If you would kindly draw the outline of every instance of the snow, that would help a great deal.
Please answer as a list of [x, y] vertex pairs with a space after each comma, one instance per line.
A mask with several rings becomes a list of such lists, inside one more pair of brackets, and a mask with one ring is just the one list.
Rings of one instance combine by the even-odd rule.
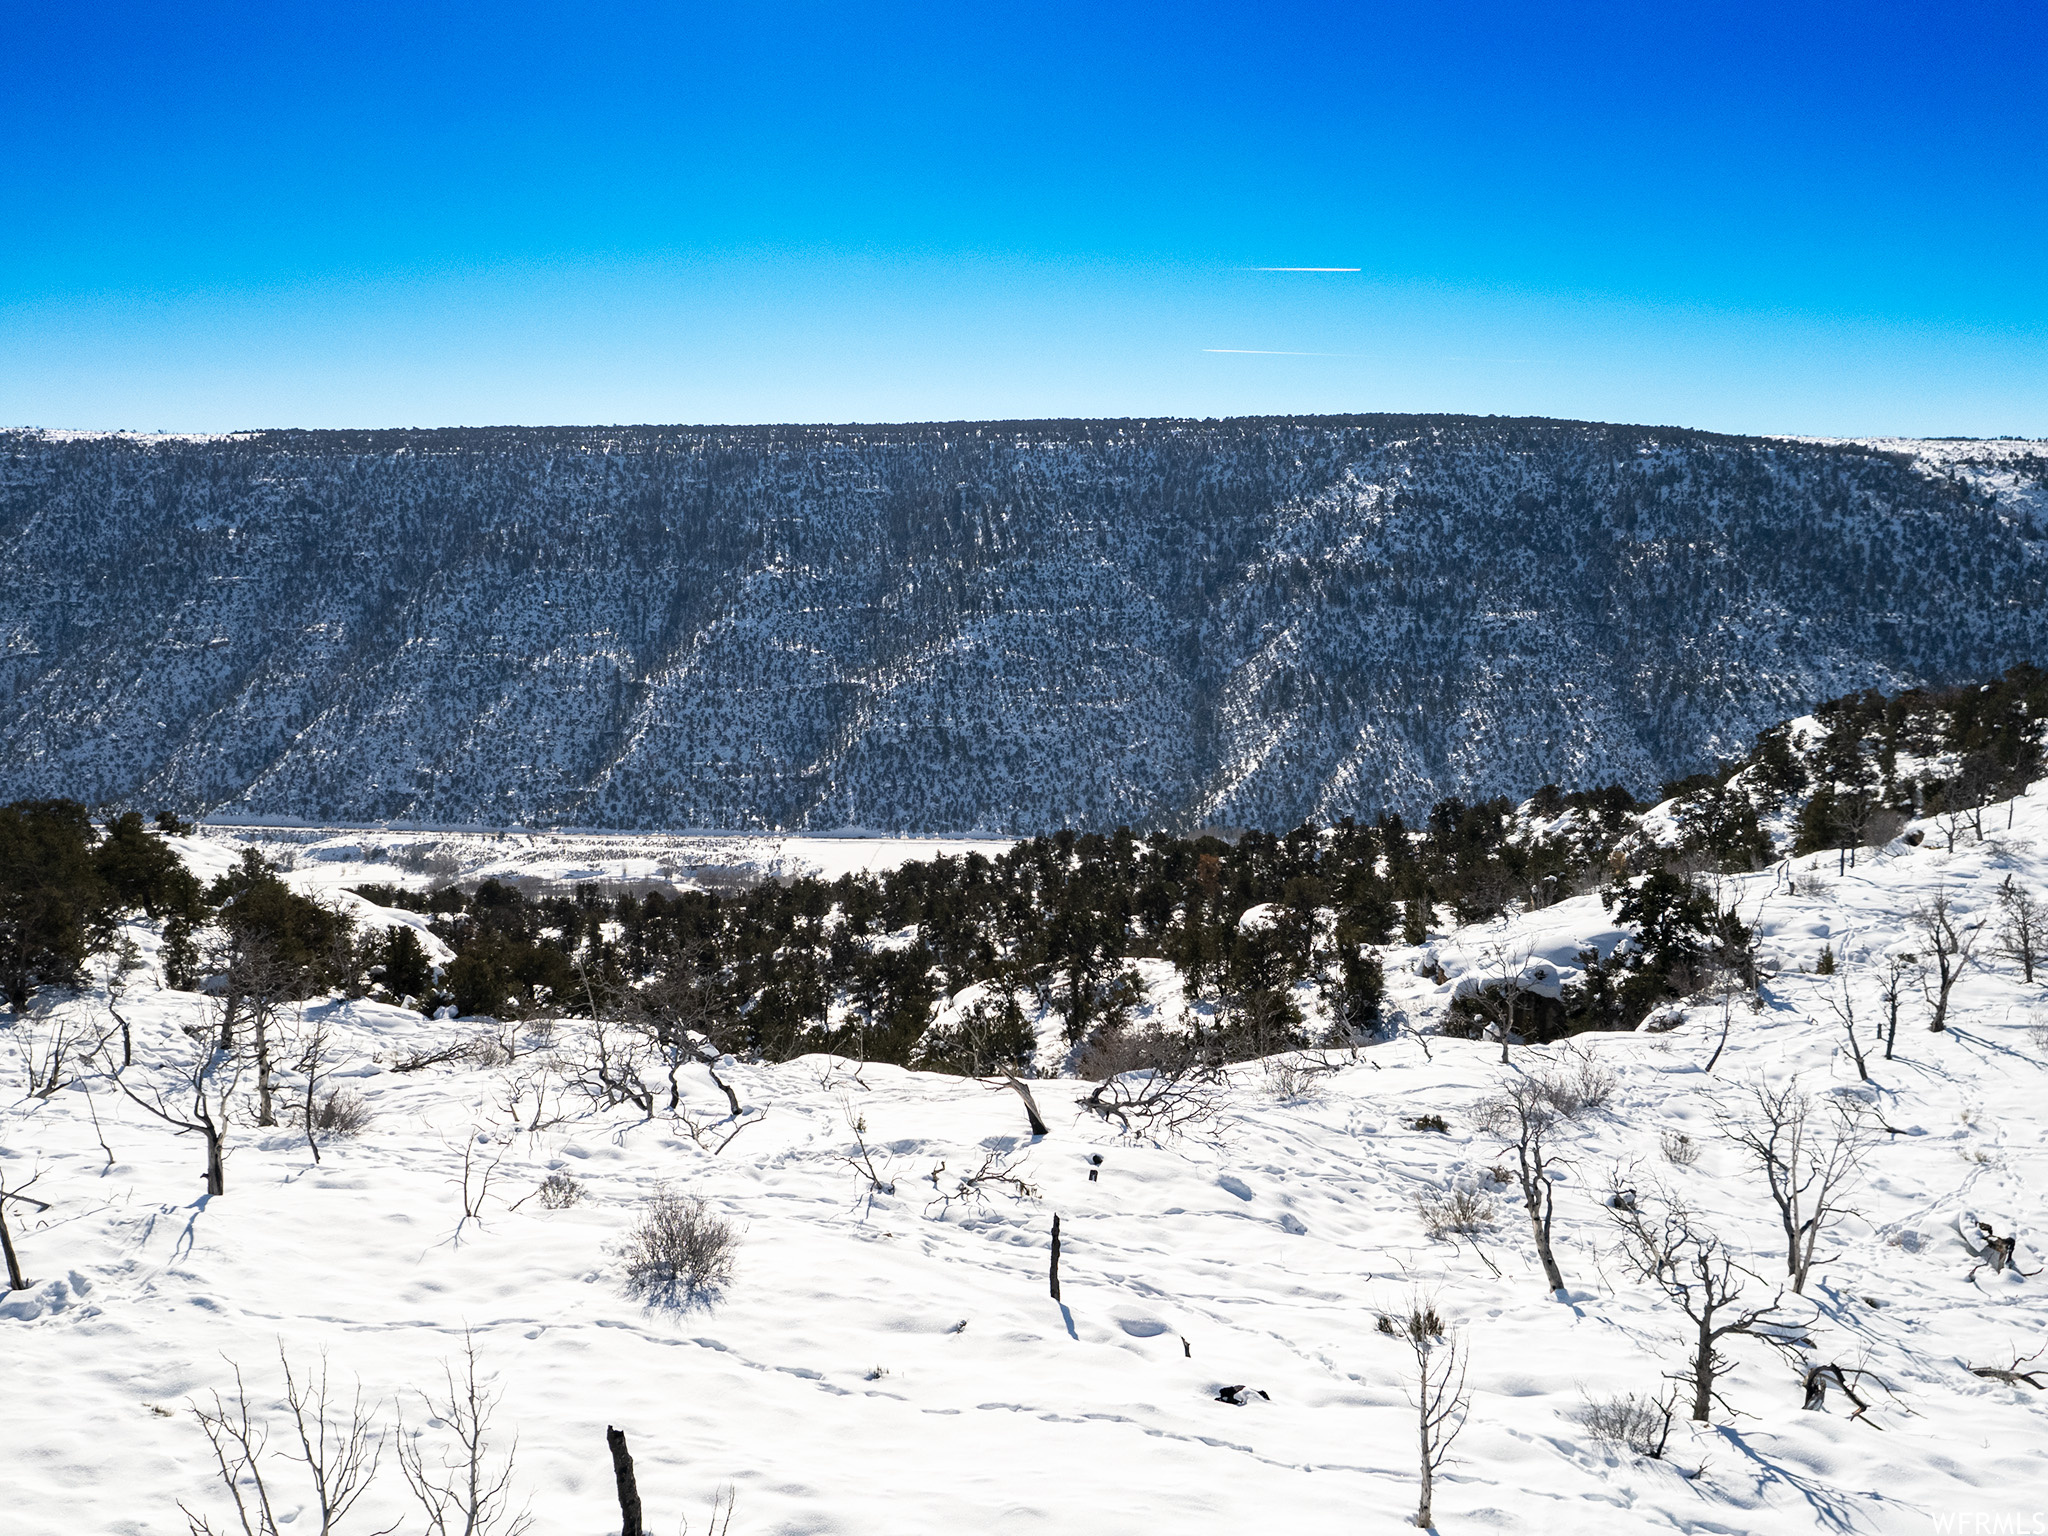
[[883, 871], [909, 862], [977, 853], [994, 860], [1016, 845], [1010, 838], [487, 830], [420, 831], [402, 828], [289, 826], [285, 824], [212, 822], [173, 842], [194, 869], [208, 878], [231, 867], [250, 845], [288, 865], [292, 885], [309, 895], [373, 883], [420, 890], [455, 880], [470, 886], [483, 880], [666, 885], [695, 890], [724, 876], [745, 879], [812, 876], [830, 881], [850, 873]]
[[[1427, 1188], [1493, 1189], [1499, 1144], [1472, 1128], [1471, 1103], [1503, 1080], [1497, 1045], [1428, 1036], [1459, 981], [1502, 948], [1563, 970], [1621, 936], [1593, 897], [1435, 938], [1427, 954], [1387, 953], [1390, 999], [1414, 1028], [1283, 1094], [1275, 1067], [1237, 1068], [1210, 1124], [1166, 1144], [1119, 1138], [1079, 1106], [1088, 1085], [1057, 1078], [1032, 1084], [1052, 1134], [1033, 1145], [1014, 1095], [987, 1083], [816, 1058], [725, 1068], [753, 1114], [722, 1154], [667, 1118], [584, 1108], [536, 1135], [508, 1127], [505, 1094], [543, 1059], [394, 1072], [400, 1053], [471, 1027], [356, 1001], [312, 1005], [335, 1029], [339, 1080], [364, 1094], [375, 1120], [316, 1166], [295, 1134], [236, 1127], [225, 1196], [197, 1199], [201, 1151], [100, 1085], [25, 1101], [14, 1051], [0, 1102], [0, 1168], [53, 1207], [13, 1218], [31, 1288], [0, 1303], [0, 1418], [10, 1534], [184, 1532], [177, 1505], [222, 1506], [188, 1401], [231, 1386], [234, 1361], [279, 1435], [277, 1348], [405, 1402], [408, 1430], [436, 1439], [419, 1400], [469, 1335], [503, 1394], [495, 1420], [542, 1532], [616, 1531], [605, 1426], [628, 1430], [653, 1530], [696, 1529], [721, 1484], [737, 1490], [736, 1533], [1396, 1531], [1415, 1507], [1406, 1350], [1374, 1331], [1375, 1314], [1427, 1292], [1472, 1351], [1472, 1416], [1435, 1498], [1443, 1531], [1732, 1532], [2027, 1530], [2048, 1503], [2048, 1394], [1972, 1376], [2048, 1344], [2048, 1275], [1977, 1273], [1958, 1233], [1979, 1219], [2020, 1235], [2017, 1270], [2044, 1268], [2048, 1002], [1994, 958], [1963, 979], [1944, 1035], [1909, 1001], [1896, 1056], [1860, 1085], [1825, 997], [1845, 981], [1861, 1020], [1876, 1019], [1878, 965], [1914, 941], [1909, 914], [1939, 890], [1972, 922], [1991, 916], [2000, 881], [2048, 887], [2048, 785], [2038, 785], [1979, 845], [1895, 844], [1837, 878], [1832, 855], [1725, 882], [1778, 967], [1761, 1012], [1738, 1004], [1718, 1071], [1702, 1071], [1722, 1024], [1718, 1005], [1676, 1011], [1667, 1030], [1516, 1049], [1514, 1072], [1583, 1048], [1618, 1074], [1616, 1099], [1565, 1134], [1556, 1210], [1567, 1299], [1545, 1292], [1525, 1227], [1501, 1191], [1497, 1223], [1475, 1240], [1431, 1241], [1412, 1203]], [[1664, 1462], [1642, 1460], [1592, 1442], [1575, 1419], [1588, 1393], [1655, 1392], [1677, 1359], [1683, 1319], [1624, 1274], [1598, 1193], [1617, 1164], [1642, 1188], [1667, 1179], [1768, 1278], [1776, 1225], [1756, 1179], [1714, 1127], [1714, 1103], [1749, 1082], [1796, 1079], [1812, 1093], [1867, 1100], [1892, 1126], [1806, 1300], [1791, 1302], [1821, 1361], [1869, 1367], [1884, 1384], [1868, 1422], [1801, 1409], [1797, 1372], [1768, 1347], [1732, 1340], [1727, 1413], [1706, 1428], [1679, 1422]], [[705, 1198], [744, 1229], [736, 1279], [723, 1293], [671, 1311], [626, 1296], [616, 1249], [641, 1203], [662, 1182]], [[955, 1177], [992, 1152], [1013, 1157], [1037, 1195], [932, 1210], [936, 1164]], [[172, 1052], [203, 1000], [146, 988], [130, 998], [140, 1064]], [[499, 1166], [481, 1221], [462, 1220], [458, 1170], [464, 1147]], [[406, 1512], [390, 1455], [352, 1529], [375, 1530]], [[855, 1123], [896, 1193], [875, 1196], [847, 1165]], [[584, 1185], [583, 1203], [554, 1212], [525, 1196], [556, 1170]], [[697, 1072], [685, 1107], [700, 1126], [726, 1113], [719, 1091]], [[1659, 1135], [1684, 1130], [1705, 1150], [1691, 1169], [1662, 1161]], [[1063, 1305], [1047, 1297], [1048, 1230], [1061, 1216]], [[1843, 964], [1835, 979], [1803, 973], [1826, 944]], [[306, 1531], [289, 1462], [271, 1466]], [[1175, 983], [1146, 971], [1153, 1007]]]

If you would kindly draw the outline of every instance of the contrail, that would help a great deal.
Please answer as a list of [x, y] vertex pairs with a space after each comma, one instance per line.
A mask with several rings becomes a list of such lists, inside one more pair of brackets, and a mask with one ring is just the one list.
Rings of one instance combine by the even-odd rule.
[[1244, 355], [1310, 356], [1319, 357], [1342, 357], [1350, 354], [1334, 354], [1322, 352], [1261, 349], [1202, 348], [1205, 353]]
[[1304, 272], [1327, 273], [1356, 273], [1362, 271], [1361, 267], [1317, 266], [1262, 266], [1248, 269], [1265, 272]]

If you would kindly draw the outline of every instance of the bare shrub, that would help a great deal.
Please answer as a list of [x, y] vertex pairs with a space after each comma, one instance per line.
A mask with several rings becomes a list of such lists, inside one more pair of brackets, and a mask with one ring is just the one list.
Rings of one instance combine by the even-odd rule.
[[1099, 1082], [1133, 1072], [1155, 1069], [1174, 1071], [1184, 1067], [1192, 1053], [1192, 1042], [1155, 1028], [1148, 1029], [1112, 1022], [1098, 1029], [1076, 1060], [1076, 1073], [1082, 1080]]
[[1667, 1129], [1660, 1135], [1660, 1148], [1666, 1160], [1676, 1166], [1691, 1167], [1699, 1162], [1703, 1148], [1685, 1131]]
[[1179, 1135], [1212, 1118], [1219, 1106], [1218, 1064], [1209, 1057], [1193, 1028], [1182, 1034], [1105, 1025], [1081, 1060], [1081, 1077], [1101, 1076], [1081, 1106], [1116, 1124], [1125, 1136], [1164, 1139]]
[[526, 1508], [513, 1506], [517, 1438], [500, 1459], [492, 1453], [491, 1421], [502, 1395], [489, 1378], [480, 1378], [474, 1338], [465, 1333], [464, 1376], [456, 1378], [452, 1366], [444, 1364], [445, 1396], [438, 1398], [420, 1393], [428, 1424], [442, 1430], [440, 1453], [430, 1457], [430, 1446], [421, 1430], [408, 1428], [401, 1409], [396, 1438], [400, 1469], [423, 1514], [425, 1536], [523, 1536], [534, 1528]]
[[1027, 1155], [994, 1148], [986, 1152], [977, 1169], [947, 1178], [947, 1165], [941, 1161], [928, 1176], [937, 1194], [926, 1206], [926, 1215], [945, 1216], [957, 1202], [969, 1207], [987, 1206], [993, 1194], [1002, 1194], [1014, 1200], [1038, 1199], [1039, 1189], [1023, 1177]]
[[628, 1292], [657, 1305], [676, 1305], [729, 1284], [734, 1272], [739, 1233], [732, 1223], [716, 1215], [703, 1197], [678, 1193], [663, 1185], [651, 1197], [638, 1225], [627, 1236], [623, 1250]]
[[402, 848], [392, 856], [391, 862], [412, 873], [433, 877], [440, 881], [451, 880], [460, 873], [461, 865], [457, 857], [435, 843], [417, 843]]
[[1416, 1194], [1415, 1205], [1424, 1227], [1431, 1237], [1440, 1239], [1451, 1233], [1469, 1234], [1493, 1226], [1498, 1209], [1493, 1199], [1482, 1192], [1464, 1189], [1426, 1189]]
[[399, 1073], [413, 1073], [431, 1066], [467, 1062], [474, 1058], [479, 1042], [476, 1038], [466, 1037], [411, 1048], [400, 1054], [392, 1063], [392, 1071]]
[[1322, 1078], [1328, 1069], [1314, 1062], [1288, 1056], [1277, 1056], [1266, 1059], [1263, 1069], [1266, 1086], [1275, 1098], [1283, 1102], [1307, 1102], [1320, 1099], [1323, 1094]]
[[1081, 1106], [1098, 1114], [1106, 1122], [1114, 1122], [1125, 1136], [1136, 1138], [1169, 1139], [1186, 1133], [1213, 1118], [1221, 1103], [1214, 1083], [1204, 1074], [1179, 1075], [1167, 1070], [1156, 1069], [1115, 1076], [1097, 1085]]
[[1592, 1439], [1652, 1459], [1662, 1459], [1668, 1442], [1675, 1403], [1673, 1395], [1657, 1399], [1632, 1393], [1588, 1400], [1576, 1416]]
[[554, 1210], [568, 1209], [580, 1202], [584, 1194], [583, 1185], [572, 1176], [564, 1172], [558, 1171], [549, 1174], [538, 1187], [539, 1200], [543, 1208]]
[[[191, 1407], [210, 1443], [218, 1476], [233, 1504], [243, 1536], [278, 1536], [282, 1529], [298, 1529], [294, 1518], [303, 1508], [324, 1536], [336, 1533], [377, 1474], [385, 1435], [375, 1421], [375, 1405], [365, 1405], [359, 1383], [351, 1396], [330, 1389], [326, 1357], [302, 1381], [280, 1344], [279, 1352], [285, 1383], [284, 1398], [292, 1417], [286, 1441], [297, 1440], [300, 1451], [266, 1452], [271, 1425], [253, 1414], [240, 1367], [231, 1363], [237, 1388], [232, 1402], [214, 1391], [210, 1407], [194, 1402]], [[280, 1494], [274, 1498], [267, 1472], [281, 1460], [303, 1464], [308, 1489], [304, 1495]], [[192, 1536], [228, 1536], [233, 1524], [218, 1532], [209, 1517], [180, 1504]], [[153, 1412], [169, 1417], [168, 1411], [151, 1404]]]
[[460, 1143], [444, 1138], [444, 1145], [459, 1162], [447, 1181], [460, 1189], [464, 1217], [456, 1229], [458, 1240], [464, 1226], [472, 1220], [482, 1224], [482, 1216], [499, 1169], [510, 1149], [510, 1132], [495, 1133], [481, 1126], [472, 1128]]
[[1562, 1119], [1570, 1120], [1589, 1112], [1603, 1108], [1610, 1102], [1619, 1086], [1618, 1076], [1589, 1051], [1575, 1050], [1567, 1053], [1546, 1072], [1535, 1075], [1534, 1079], [1543, 1097]]
[[477, 1039], [467, 1058], [471, 1064], [480, 1068], [493, 1068], [508, 1065], [515, 1060], [515, 1052], [506, 1039], [497, 1035], [484, 1035]]
[[112, 1033], [96, 1029], [85, 1015], [72, 1007], [46, 1005], [39, 995], [36, 1008], [17, 1015], [12, 1033], [25, 1067], [29, 1094], [44, 1101], [78, 1081]]
[[1418, 1299], [1406, 1314], [1378, 1314], [1376, 1321], [1376, 1331], [1384, 1335], [1409, 1339], [1440, 1336], [1445, 1333], [1445, 1324], [1430, 1301]]
[[372, 1112], [362, 1095], [353, 1090], [344, 1088], [330, 1091], [313, 1103], [308, 1112], [308, 1130], [314, 1134], [330, 1138], [353, 1138], [366, 1129], [372, 1118]]

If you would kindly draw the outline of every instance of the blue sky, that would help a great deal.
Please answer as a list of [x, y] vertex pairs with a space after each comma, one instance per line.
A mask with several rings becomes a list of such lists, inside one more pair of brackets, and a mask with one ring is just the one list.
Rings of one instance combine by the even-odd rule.
[[0, 424], [112, 428], [778, 421], [1431, 410], [1666, 422], [1732, 430], [2048, 436], [2048, 6], [1132, 5], [1033, 6], [9, 5], [0, 91], [12, 210], [0, 226]]

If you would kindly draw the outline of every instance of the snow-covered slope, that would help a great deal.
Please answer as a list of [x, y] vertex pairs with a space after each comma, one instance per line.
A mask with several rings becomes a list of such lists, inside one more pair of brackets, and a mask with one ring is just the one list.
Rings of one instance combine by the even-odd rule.
[[[1968, 924], [1991, 918], [2001, 881], [2048, 889], [2048, 785], [2038, 785], [1976, 845], [1895, 844], [1838, 878], [1833, 854], [1722, 883], [1760, 927], [1769, 981], [1760, 1011], [1737, 1003], [1716, 1071], [1703, 1071], [1724, 1025], [1718, 1005], [1660, 1017], [1644, 1032], [1517, 1049], [1431, 1036], [1461, 978], [1505, 950], [1562, 966], [1621, 937], [1591, 897], [1388, 955], [1390, 991], [1407, 1027], [1320, 1076], [1255, 1064], [1235, 1069], [1209, 1120], [1176, 1139], [1123, 1138], [1079, 1106], [1088, 1086], [1055, 1078], [1032, 1085], [1052, 1133], [1033, 1143], [1013, 1094], [987, 1083], [816, 1059], [724, 1067], [749, 1112], [736, 1129], [707, 1074], [691, 1069], [682, 1121], [562, 1102], [568, 1118], [530, 1135], [509, 1123], [512, 1088], [542, 1072], [543, 1045], [509, 1063], [393, 1070], [406, 1052], [461, 1027], [362, 1002], [315, 1005], [337, 1040], [336, 1081], [361, 1091], [375, 1118], [316, 1165], [294, 1133], [236, 1128], [225, 1196], [198, 1200], [201, 1153], [98, 1082], [28, 1101], [9, 1055], [0, 1170], [52, 1206], [13, 1223], [34, 1287], [0, 1305], [0, 1428], [9, 1533], [184, 1531], [177, 1505], [223, 1507], [190, 1400], [233, 1388], [233, 1361], [274, 1432], [271, 1477], [308, 1530], [284, 1441], [277, 1350], [362, 1381], [371, 1400], [404, 1396], [406, 1434], [436, 1455], [445, 1438], [417, 1399], [470, 1338], [501, 1393], [494, 1422], [544, 1532], [616, 1531], [606, 1426], [628, 1430], [653, 1531], [696, 1530], [721, 1484], [738, 1491], [733, 1533], [1396, 1531], [1415, 1505], [1408, 1354], [1373, 1322], [1424, 1291], [1471, 1352], [1471, 1418], [1435, 1500], [1443, 1531], [1730, 1532], [2029, 1530], [2048, 1490], [2048, 1393], [1974, 1376], [2048, 1345], [2047, 1002], [1983, 941], [1942, 1035], [1914, 993], [1891, 1061], [1869, 1040], [1871, 1082], [1860, 1082], [1827, 999], [1846, 993], [1868, 1031], [1886, 957], [1923, 946], [1911, 914], [1943, 892]], [[1589, 1395], [1657, 1391], [1680, 1358], [1684, 1321], [1621, 1266], [1602, 1193], [1613, 1167], [1645, 1195], [1669, 1182], [1774, 1290], [1781, 1246], [1761, 1183], [1714, 1123], [1749, 1083], [1794, 1081], [1888, 1126], [1795, 1319], [1811, 1346], [1792, 1355], [1731, 1339], [1726, 1414], [1675, 1430], [1666, 1460], [1642, 1460], [1591, 1440], [1575, 1417]], [[1491, 1176], [1502, 1149], [1472, 1123], [1476, 1098], [1577, 1048], [1618, 1076], [1614, 1098], [1563, 1134], [1555, 1201], [1566, 1298], [1545, 1291], [1521, 1213]], [[627, 1296], [617, 1246], [661, 1182], [706, 1199], [744, 1230], [735, 1279], [720, 1293], [673, 1310]], [[194, 995], [132, 991], [141, 1088], [205, 1008]], [[1433, 1242], [1416, 1216], [1417, 1193], [1456, 1187], [1494, 1193], [1496, 1219], [1474, 1238]], [[1033, 1189], [940, 1209], [934, 1197], [994, 1151]], [[1798, 1362], [1866, 1369], [1864, 1420], [1838, 1394], [1803, 1412]], [[411, 1517], [392, 1450], [353, 1530]], [[1980, 1220], [2019, 1238], [2014, 1269], [1976, 1272], [1962, 1237]], [[461, 1219], [464, 1154], [496, 1169], [478, 1221]], [[555, 1171], [582, 1184], [581, 1204], [547, 1211], [531, 1192]], [[1062, 1219], [1064, 1303], [1046, 1295], [1049, 1225]], [[1689, 1168], [1659, 1150], [1678, 1131], [1703, 1149]], [[1240, 1383], [1268, 1395], [1235, 1406], [1216, 1394]], [[853, 1168], [859, 1138], [887, 1192]], [[1825, 947], [1841, 970], [1810, 973]]]
[[1757, 729], [1853, 689], [1957, 682], [2048, 655], [2047, 457], [2039, 444], [1826, 444], [1651, 428], [1446, 417], [729, 429], [642, 428], [249, 434], [206, 440], [0, 433], [0, 801], [33, 795], [347, 822], [969, 832], [1207, 824], [1279, 826], [1561, 784], [1651, 786], [1745, 749]]

